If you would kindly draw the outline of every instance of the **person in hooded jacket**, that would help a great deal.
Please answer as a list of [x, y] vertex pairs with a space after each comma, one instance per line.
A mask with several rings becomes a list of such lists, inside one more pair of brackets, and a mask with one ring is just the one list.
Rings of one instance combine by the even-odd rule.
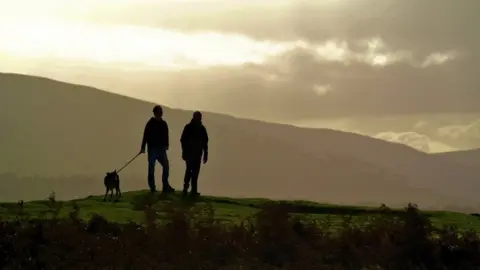
[[200, 111], [195, 111], [190, 122], [186, 124], [181, 135], [182, 159], [185, 161], [186, 167], [184, 178], [184, 183], [183, 194], [187, 195], [191, 183], [191, 195], [195, 196], [200, 195], [197, 184], [200, 171], [201, 163], [206, 163], [208, 160], [208, 143], [209, 139], [207, 131], [202, 122], [202, 115]]

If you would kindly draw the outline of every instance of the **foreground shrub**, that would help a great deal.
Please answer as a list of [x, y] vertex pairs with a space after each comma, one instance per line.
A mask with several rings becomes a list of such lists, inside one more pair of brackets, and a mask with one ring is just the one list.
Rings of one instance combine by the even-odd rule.
[[394, 215], [388, 214], [388, 209], [382, 209], [381, 214], [370, 217], [362, 223], [352, 222], [347, 218], [333, 229], [333, 224], [327, 222], [321, 223], [306, 218], [292, 217], [289, 213], [289, 208], [281, 204], [269, 204], [253, 217], [239, 224], [226, 224], [215, 220], [213, 208], [207, 205], [200, 207], [190, 204], [170, 203], [161, 210], [166, 216], [159, 221], [157, 212], [149, 201], [142, 209], [145, 213], [146, 226], [133, 223], [121, 224], [112, 223], [99, 216], [94, 216], [87, 223], [78, 219], [79, 208], [75, 205], [68, 219], [45, 218], [34, 220], [22, 219], [0, 223], [0, 265], [2, 269], [403, 269], [477, 269], [480, 265], [480, 241], [476, 232], [460, 231], [453, 227], [434, 228], [429, 221], [415, 206], [409, 205], [402, 214]]

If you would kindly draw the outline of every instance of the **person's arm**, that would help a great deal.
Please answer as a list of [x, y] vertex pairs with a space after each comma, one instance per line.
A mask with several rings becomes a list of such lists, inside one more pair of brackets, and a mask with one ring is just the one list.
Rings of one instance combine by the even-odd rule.
[[206, 155], [208, 155], [208, 145], [209, 139], [207, 130], [204, 125], [203, 127], [202, 125], [202, 130], [204, 138], [204, 141], [203, 150]]
[[182, 151], [184, 151], [186, 147], [186, 143], [188, 138], [188, 125], [185, 125], [181, 135], [181, 138], [180, 139]]
[[165, 127], [165, 131], [164, 138], [167, 151], [169, 148], [169, 129], [168, 125], [166, 121], [164, 121]]
[[189, 126], [187, 125], [189, 124], [185, 125], [181, 135], [180, 142], [181, 142], [182, 158], [183, 160], [187, 160], [187, 154], [188, 156], [187, 149], [187, 142], [189, 134], [188, 128]]
[[146, 149], [145, 148], [147, 143], [147, 138], [151, 135], [149, 134], [150, 132], [150, 120], [145, 126], [143, 134], [142, 144], [141, 145], [141, 149], [142, 151]]

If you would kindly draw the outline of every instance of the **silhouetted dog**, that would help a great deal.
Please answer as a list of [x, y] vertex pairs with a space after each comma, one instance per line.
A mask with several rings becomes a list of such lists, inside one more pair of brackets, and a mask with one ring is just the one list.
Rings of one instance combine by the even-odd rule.
[[111, 192], [110, 196], [110, 200], [113, 196], [113, 192], [115, 188], [117, 198], [121, 196], [120, 185], [120, 180], [117, 172], [116, 170], [112, 172], [107, 172], [105, 177], [104, 180], [104, 184], [106, 188], [106, 192], [103, 201], [105, 201], [109, 191]]

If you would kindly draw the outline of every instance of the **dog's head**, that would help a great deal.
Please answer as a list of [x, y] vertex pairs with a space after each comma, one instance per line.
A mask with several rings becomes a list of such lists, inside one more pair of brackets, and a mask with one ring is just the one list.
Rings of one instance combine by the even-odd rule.
[[111, 172], [107, 172], [105, 177], [106, 181], [108, 179], [114, 180], [119, 178], [118, 175], [117, 171], [115, 170]]

